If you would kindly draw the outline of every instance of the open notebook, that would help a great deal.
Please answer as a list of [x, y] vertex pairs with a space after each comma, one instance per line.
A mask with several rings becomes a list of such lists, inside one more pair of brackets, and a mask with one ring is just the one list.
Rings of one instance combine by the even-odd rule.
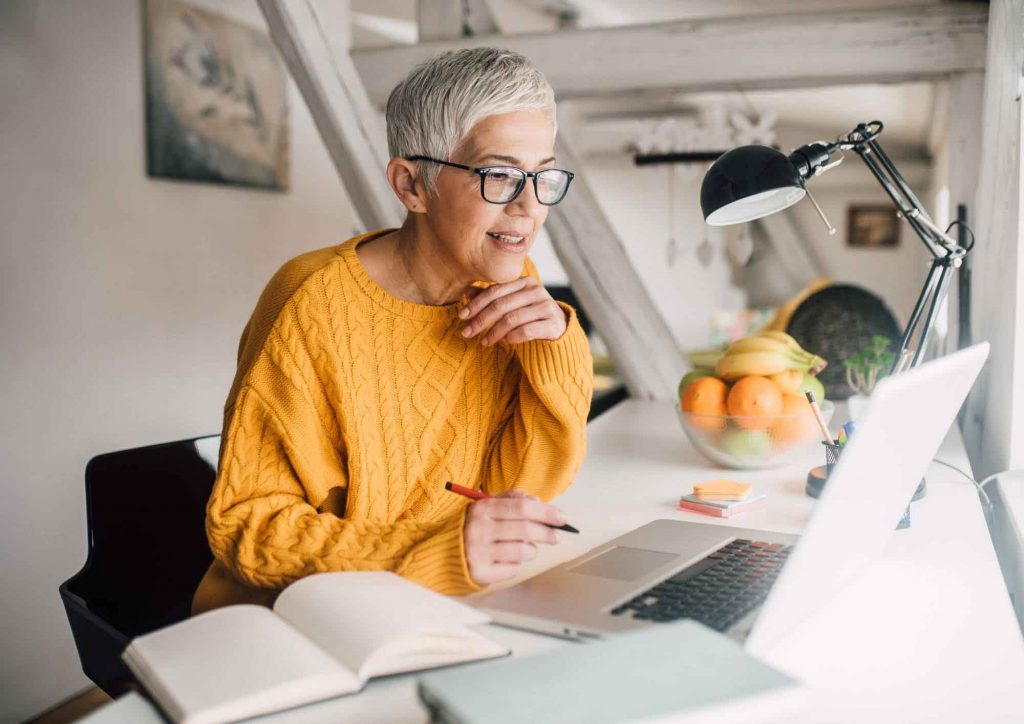
[[369, 678], [506, 655], [510, 651], [471, 629], [489, 621], [489, 616], [388, 572], [317, 573], [290, 585], [278, 598], [272, 610], [256, 605], [237, 605], [211, 611], [132, 640], [122, 658], [172, 721], [197, 724], [234, 721], [359, 691]]

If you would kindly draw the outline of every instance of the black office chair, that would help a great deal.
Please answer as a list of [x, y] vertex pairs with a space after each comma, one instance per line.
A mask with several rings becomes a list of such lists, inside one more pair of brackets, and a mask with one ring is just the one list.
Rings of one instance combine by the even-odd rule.
[[119, 657], [132, 638], [189, 617], [192, 595], [213, 558], [204, 531], [205, 507], [214, 483], [220, 436], [215, 435], [103, 454], [91, 459], [85, 473], [88, 541], [88, 556], [83, 568], [59, 587], [85, 674], [113, 698], [128, 689], [133, 678]]

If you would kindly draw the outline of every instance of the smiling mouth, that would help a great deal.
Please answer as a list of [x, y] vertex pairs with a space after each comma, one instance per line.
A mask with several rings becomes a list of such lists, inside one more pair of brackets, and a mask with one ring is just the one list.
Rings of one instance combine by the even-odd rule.
[[519, 236], [499, 234], [487, 232], [487, 235], [493, 238], [508, 244], [520, 244], [525, 240], [526, 236]]

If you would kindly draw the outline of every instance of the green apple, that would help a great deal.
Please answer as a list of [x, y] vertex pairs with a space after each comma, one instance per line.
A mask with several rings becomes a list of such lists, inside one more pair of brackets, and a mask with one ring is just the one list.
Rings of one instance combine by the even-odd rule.
[[809, 374], [805, 373], [798, 392], [803, 396], [808, 390], [813, 394], [816, 402], [821, 403], [825, 400], [825, 390], [823, 385], [819, 379]]
[[769, 454], [771, 447], [771, 442], [766, 430], [754, 429], [730, 429], [722, 433], [719, 443], [721, 450], [732, 457], [743, 459], [756, 459], [761, 458]]
[[677, 389], [677, 399], [681, 399], [684, 389], [694, 380], [705, 377], [714, 375], [714, 369], [702, 368], [698, 367], [685, 374], [682, 378]]

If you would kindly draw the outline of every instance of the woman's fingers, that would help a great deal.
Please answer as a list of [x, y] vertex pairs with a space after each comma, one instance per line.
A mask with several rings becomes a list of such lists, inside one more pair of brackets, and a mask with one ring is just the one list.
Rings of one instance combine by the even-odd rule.
[[515, 542], [542, 543], [550, 545], [556, 544], [558, 540], [555, 531], [543, 524], [532, 521], [520, 520], [496, 520], [492, 529], [494, 536], [492, 540], [498, 542]]
[[460, 318], [467, 321], [472, 319], [482, 310], [498, 299], [531, 286], [539, 286], [533, 277], [522, 277], [512, 282], [494, 284], [485, 289], [473, 288], [479, 291], [467, 293], [469, 300], [466, 306], [460, 313]]
[[500, 497], [485, 501], [489, 505], [484, 506], [484, 511], [488, 516], [497, 521], [508, 521], [531, 522], [554, 525], [563, 525], [566, 521], [565, 515], [559, 508], [544, 503], [538, 499], [531, 496], [524, 497]]
[[[475, 336], [495, 325], [505, 316], [519, 309], [550, 299], [550, 294], [529, 277], [525, 279], [531, 279], [533, 284], [524, 286], [520, 284], [521, 280], [504, 285], [496, 285], [482, 292], [465, 307], [462, 313], [466, 323], [463, 328], [462, 335], [467, 338]], [[497, 292], [491, 292], [498, 287], [503, 287]]]
[[520, 563], [532, 560], [537, 554], [537, 549], [535, 545], [531, 543], [513, 542], [497, 542], [491, 547], [493, 562], [498, 563]]
[[520, 564], [533, 559], [537, 552], [536, 545], [541, 543], [550, 545], [559, 542], [555, 531], [547, 526], [564, 524], [565, 516], [559, 509], [521, 491], [515, 490], [494, 498], [477, 501], [469, 505], [464, 532], [465, 555], [471, 578], [479, 585], [486, 585], [515, 576]]
[[565, 326], [564, 312], [552, 300], [545, 300], [535, 304], [513, 310], [503, 315], [481, 339], [482, 346], [489, 346], [504, 340], [513, 343], [520, 343], [532, 339], [557, 337]]

